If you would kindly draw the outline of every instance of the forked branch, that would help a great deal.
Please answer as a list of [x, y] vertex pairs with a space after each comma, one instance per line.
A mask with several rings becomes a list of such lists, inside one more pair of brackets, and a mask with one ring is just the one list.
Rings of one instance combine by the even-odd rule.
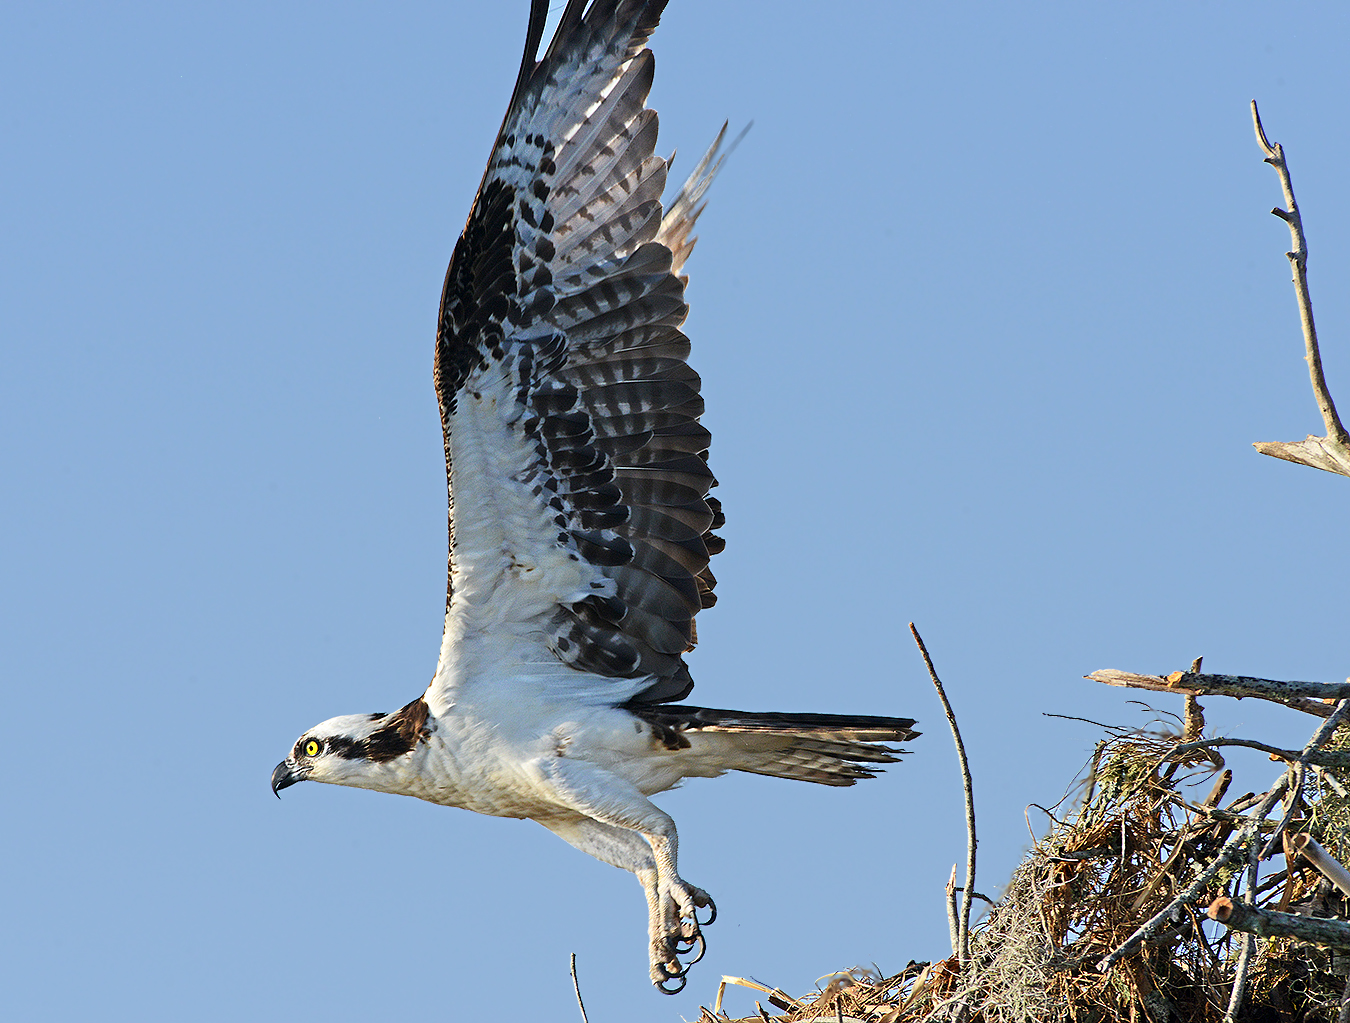
[[1254, 129], [1266, 162], [1272, 165], [1279, 176], [1287, 209], [1273, 208], [1271, 213], [1285, 221], [1291, 232], [1293, 250], [1286, 253], [1292, 269], [1313, 392], [1325, 425], [1326, 437], [1309, 435], [1306, 440], [1295, 442], [1258, 442], [1253, 444], [1260, 453], [1340, 474], [1350, 476], [1350, 435], [1340, 420], [1324, 377], [1307, 280], [1307, 247], [1301, 217], [1293, 191], [1290, 176], [1282, 145], [1269, 143], [1254, 99], [1251, 106]]

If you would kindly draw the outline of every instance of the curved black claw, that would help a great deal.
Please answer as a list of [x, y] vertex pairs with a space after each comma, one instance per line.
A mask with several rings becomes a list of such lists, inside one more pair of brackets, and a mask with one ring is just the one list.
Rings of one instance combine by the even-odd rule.
[[710, 911], [710, 915], [706, 921], [698, 919], [697, 910], [695, 910], [694, 917], [696, 924], [700, 927], [706, 927], [714, 923], [717, 918], [717, 910], [716, 905], [710, 896], [706, 898], [708, 903], [707, 907]]
[[[669, 995], [674, 995], [680, 993], [685, 987], [687, 983], [687, 979], [686, 974], [682, 973], [677, 975], [673, 975], [661, 981], [654, 982], [655, 986], [664, 994]], [[678, 986], [666, 986], [677, 982]]]
[[701, 961], [706, 952], [706, 941], [701, 933], [696, 933], [693, 937], [682, 937], [676, 941], [675, 948], [677, 956], [685, 956], [697, 947], [697, 955], [682, 966], [686, 973], [690, 967]]
[[689, 967], [690, 966], [680, 962], [677, 957], [678, 953], [672, 953], [672, 958], [666, 963], [662, 964], [660, 968], [666, 979], [684, 978], [687, 974]]

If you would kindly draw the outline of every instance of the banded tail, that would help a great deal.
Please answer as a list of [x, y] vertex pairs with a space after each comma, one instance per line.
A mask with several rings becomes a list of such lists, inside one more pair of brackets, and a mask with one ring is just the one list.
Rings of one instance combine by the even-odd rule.
[[874, 765], [898, 762], [905, 751], [886, 744], [908, 741], [920, 735], [912, 718], [805, 713], [758, 713], [674, 705], [629, 705], [627, 710], [649, 723], [669, 750], [690, 749], [709, 775], [735, 770], [832, 786], [852, 786], [858, 779], [872, 778], [881, 768]]

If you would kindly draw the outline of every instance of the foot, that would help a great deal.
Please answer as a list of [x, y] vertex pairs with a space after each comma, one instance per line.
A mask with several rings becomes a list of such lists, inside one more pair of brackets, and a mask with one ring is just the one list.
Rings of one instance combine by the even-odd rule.
[[[683, 989], [688, 969], [702, 958], [707, 946], [701, 928], [711, 924], [716, 918], [716, 905], [707, 893], [677, 877], [671, 884], [662, 886], [659, 901], [659, 919], [650, 920], [651, 950], [651, 980], [663, 993], [674, 994]], [[707, 919], [699, 919], [697, 909], [708, 909]]]

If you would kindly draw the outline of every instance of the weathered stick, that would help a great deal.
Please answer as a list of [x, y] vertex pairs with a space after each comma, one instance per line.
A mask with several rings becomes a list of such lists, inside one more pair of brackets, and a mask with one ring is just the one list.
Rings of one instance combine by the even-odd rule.
[[1320, 783], [1331, 789], [1338, 795], [1343, 798], [1350, 798], [1350, 790], [1344, 786], [1330, 773], [1318, 766], [1314, 769]]
[[570, 961], [570, 971], [578, 1006], [582, 1017], [583, 1023], [589, 1023], [579, 986], [579, 982], [576, 970], [576, 954], [571, 952]]
[[[1224, 1018], [1224, 1023], [1235, 1023], [1244, 997], [1250, 963], [1255, 944], [1255, 936], [1251, 934], [1243, 934], [1240, 952], [1235, 969], [1234, 980]], [[1253, 840], [1248, 849], [1248, 884], [1243, 896], [1242, 908], [1253, 908], [1259, 879], [1259, 869], [1258, 844]]]
[[767, 987], [760, 983], [751, 979], [724, 975], [719, 986], [713, 1011], [715, 1015], [721, 1015], [723, 997], [728, 984], [734, 984], [752, 989], [768, 995], [768, 999], [775, 1007], [786, 1011], [803, 1007], [801, 1003], [788, 995], [780, 989]]
[[[1222, 823], [1230, 825], [1244, 823], [1248, 819], [1245, 812], [1205, 806], [1188, 801], [1173, 793], [1168, 793], [1165, 797], [1179, 806], [1183, 806], [1201, 817], [1217, 823]], [[1272, 830], [1274, 825], [1263, 820], [1260, 827], [1267, 827]], [[1263, 799], [1266, 793], [1261, 793]]]
[[1291, 843], [1296, 852], [1308, 860], [1345, 895], [1350, 896], [1350, 872], [1309, 835], [1302, 834], [1292, 837]]
[[1132, 673], [1114, 669], [1101, 669], [1084, 677], [1108, 685], [1177, 693], [1181, 695], [1224, 695], [1240, 699], [1250, 697], [1276, 702], [1317, 716], [1329, 717], [1333, 708], [1321, 700], [1339, 700], [1350, 696], [1350, 683], [1324, 683], [1304, 681], [1282, 681], [1240, 676], [1177, 672], [1165, 677]]
[[952, 953], [959, 957], [961, 951], [959, 921], [956, 896], [956, 879], [957, 865], [953, 864], [950, 877], [945, 889], [947, 914], [949, 926], [950, 942]]
[[1210, 905], [1207, 911], [1208, 916], [1236, 930], [1266, 938], [1293, 937], [1306, 941], [1329, 946], [1350, 948], [1350, 922], [1303, 916], [1262, 909], [1237, 902], [1226, 896], [1221, 896]]
[[[1215, 747], [1236, 747], [1249, 748], [1265, 752], [1274, 757], [1291, 762], [1297, 762], [1302, 755], [1300, 751], [1286, 750], [1255, 741], [1242, 739], [1217, 737], [1183, 744], [1170, 751], [1169, 758], [1176, 758], [1195, 749]], [[1308, 760], [1309, 764], [1342, 769], [1350, 769], [1350, 751], [1332, 750], [1316, 750], [1311, 753]]]
[[1311, 435], [1299, 442], [1259, 442], [1254, 445], [1260, 453], [1340, 474], [1350, 476], [1350, 434], [1341, 422], [1324, 378], [1307, 280], [1307, 247], [1300, 213], [1294, 196], [1290, 175], [1282, 146], [1270, 143], [1264, 131], [1255, 100], [1251, 104], [1254, 131], [1267, 163], [1273, 166], [1279, 177], [1287, 209], [1272, 208], [1271, 213], [1286, 222], [1291, 233], [1293, 251], [1286, 253], [1292, 269], [1312, 387], [1326, 430], [1326, 437]]
[[[959, 730], [955, 715], [926, 648], [912, 621], [909, 626], [942, 704], [952, 732], [963, 777], [968, 844], [968, 852], [965, 882], [962, 894], [961, 917], [959, 923], [959, 961], [964, 969], [970, 962], [969, 941], [969, 924], [976, 870], [976, 856], [977, 842], [972, 779], [965, 748]], [[964, 1008], [957, 1015], [964, 1015]]]

